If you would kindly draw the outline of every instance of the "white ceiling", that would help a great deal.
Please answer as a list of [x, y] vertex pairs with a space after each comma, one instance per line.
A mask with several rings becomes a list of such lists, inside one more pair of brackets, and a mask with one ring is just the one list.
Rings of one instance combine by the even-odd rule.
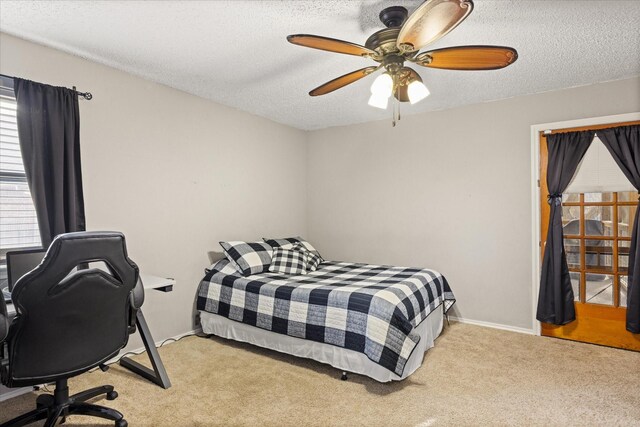
[[[1, 0], [0, 5], [0, 31], [60, 49], [196, 95], [298, 128], [307, 130], [388, 118], [391, 113], [367, 106], [372, 76], [328, 95], [313, 98], [307, 95], [309, 90], [335, 77], [374, 63], [362, 58], [313, 50], [289, 44], [285, 36], [294, 33], [317, 34], [363, 44], [369, 35], [383, 27], [377, 17], [380, 10], [391, 5], [402, 5], [413, 11], [422, 1], [393, 0], [355, 1], [97, 1], [88, 2], [66, 1], [38, 2]], [[640, 2], [636, 1], [475, 0], [474, 12], [459, 26], [431, 48], [470, 44], [494, 44], [512, 46], [519, 51], [519, 61], [504, 70], [477, 72], [449, 71], [416, 67], [433, 94], [416, 106], [403, 105], [403, 115], [640, 75]]]

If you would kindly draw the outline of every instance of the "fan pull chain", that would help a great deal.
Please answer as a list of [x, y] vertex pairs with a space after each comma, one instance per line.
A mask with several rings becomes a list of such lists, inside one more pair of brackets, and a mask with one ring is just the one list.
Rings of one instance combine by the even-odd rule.
[[391, 101], [393, 102], [392, 113], [392, 127], [395, 127], [396, 125], [396, 113], [395, 115], [396, 110], [396, 106], [395, 102]]
[[[392, 104], [392, 127], [396, 127], [396, 98], [392, 96], [391, 100]], [[398, 87], [395, 75], [393, 78], [393, 85], [396, 95], [398, 91]]]
[[396, 127], [397, 122], [399, 122], [401, 118], [400, 111], [400, 101], [396, 99], [395, 99], [391, 102], [393, 102], [392, 115], [392, 127]]

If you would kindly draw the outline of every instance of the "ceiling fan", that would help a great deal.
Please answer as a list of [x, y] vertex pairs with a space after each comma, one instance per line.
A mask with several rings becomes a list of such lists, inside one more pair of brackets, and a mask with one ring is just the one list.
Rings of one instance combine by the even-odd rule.
[[293, 44], [327, 51], [365, 57], [379, 63], [379, 65], [366, 67], [338, 77], [310, 91], [309, 95], [314, 96], [325, 95], [371, 74], [382, 67], [386, 71], [376, 78], [372, 84], [369, 105], [383, 109], [387, 108], [389, 98], [393, 95], [400, 102], [416, 103], [428, 96], [429, 92], [418, 73], [410, 67], [404, 66], [407, 62], [426, 67], [455, 70], [493, 70], [503, 68], [515, 62], [518, 56], [517, 51], [511, 47], [475, 45], [443, 48], [419, 53], [420, 49], [440, 39], [460, 24], [473, 10], [473, 0], [428, 0], [423, 3], [409, 16], [406, 8], [399, 6], [389, 7], [381, 11], [379, 18], [387, 28], [377, 31], [369, 37], [363, 46], [353, 43], [326, 37], [304, 34], [288, 35], [287, 40]]

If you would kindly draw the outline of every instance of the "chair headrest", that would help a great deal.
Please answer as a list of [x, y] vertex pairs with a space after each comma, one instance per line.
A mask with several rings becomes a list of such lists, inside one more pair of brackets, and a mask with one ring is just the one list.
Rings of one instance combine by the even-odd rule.
[[136, 285], [139, 274], [136, 264], [128, 258], [127, 254], [125, 238], [121, 232], [100, 231], [98, 232], [77, 232], [58, 235], [50, 245], [40, 265], [17, 281], [13, 291], [18, 295], [21, 289], [20, 283], [38, 281], [44, 279], [52, 285], [57, 284], [75, 268], [93, 262], [104, 262], [113, 276], [119, 281], [132, 289]]

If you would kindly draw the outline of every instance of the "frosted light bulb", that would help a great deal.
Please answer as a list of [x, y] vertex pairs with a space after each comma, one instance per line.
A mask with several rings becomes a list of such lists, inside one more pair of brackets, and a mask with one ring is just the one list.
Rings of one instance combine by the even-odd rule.
[[417, 80], [415, 80], [409, 84], [407, 91], [410, 103], [414, 104], [418, 102], [427, 97], [430, 93], [427, 87], [421, 82]]
[[374, 93], [373, 93], [369, 99], [368, 104], [371, 106], [382, 109], [386, 109], [388, 104], [388, 101], [389, 97], [387, 96], [381, 95]]
[[391, 96], [393, 89], [393, 80], [391, 76], [387, 73], [383, 73], [376, 78], [373, 82], [371, 86], [371, 94], [387, 97], [387, 98]]

